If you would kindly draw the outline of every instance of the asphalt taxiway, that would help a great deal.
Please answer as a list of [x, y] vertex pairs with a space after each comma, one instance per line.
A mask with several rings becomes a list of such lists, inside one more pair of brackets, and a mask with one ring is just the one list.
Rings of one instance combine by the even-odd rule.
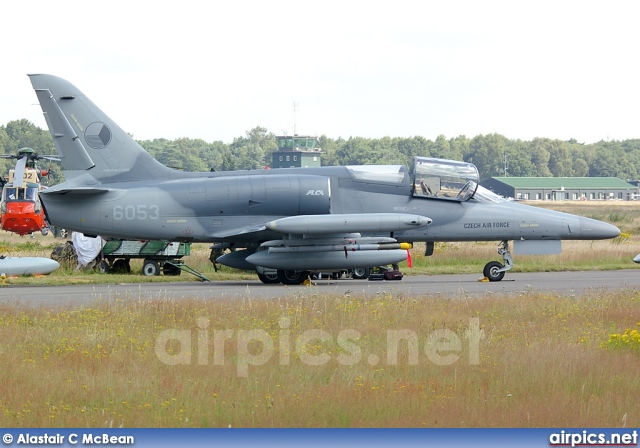
[[315, 281], [310, 285], [291, 286], [262, 284], [258, 279], [249, 281], [145, 283], [75, 285], [51, 286], [5, 285], [0, 288], [0, 303], [52, 308], [74, 306], [89, 306], [98, 302], [119, 300], [188, 299], [214, 300], [221, 299], [265, 299], [289, 297], [308, 297], [320, 294], [335, 294], [356, 296], [372, 296], [391, 293], [408, 297], [438, 296], [449, 297], [478, 297], [498, 295], [515, 295], [531, 292], [548, 292], [563, 295], [581, 295], [591, 291], [621, 289], [640, 289], [640, 270], [629, 269], [616, 271], [597, 271], [508, 273], [501, 282], [480, 282], [478, 274], [434, 275], [406, 276], [400, 281], [373, 281], [348, 279]]

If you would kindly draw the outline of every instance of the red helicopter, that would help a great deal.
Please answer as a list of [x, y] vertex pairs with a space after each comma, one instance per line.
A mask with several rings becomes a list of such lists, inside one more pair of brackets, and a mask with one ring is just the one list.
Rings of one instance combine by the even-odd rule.
[[56, 156], [40, 156], [31, 148], [20, 148], [16, 155], [0, 155], [0, 158], [13, 158], [17, 159], [15, 170], [10, 170], [8, 182], [3, 184], [0, 205], [1, 216], [0, 221], [2, 229], [24, 235], [39, 231], [44, 235], [48, 234], [49, 227], [46, 221], [43, 207], [39, 198], [39, 193], [41, 188], [40, 181], [42, 177], [48, 175], [47, 170], [40, 170], [36, 165], [36, 160], [42, 159], [60, 161]]

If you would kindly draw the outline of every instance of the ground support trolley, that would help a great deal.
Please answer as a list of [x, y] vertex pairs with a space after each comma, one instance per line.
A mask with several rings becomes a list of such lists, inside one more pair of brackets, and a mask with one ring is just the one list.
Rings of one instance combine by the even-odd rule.
[[148, 276], [160, 275], [161, 271], [165, 275], [178, 276], [183, 271], [193, 274], [203, 280], [211, 281], [204, 276], [185, 264], [180, 258], [190, 254], [190, 243], [183, 243], [167, 241], [147, 240], [127, 240], [111, 239], [106, 242], [102, 250], [103, 258], [101, 270], [105, 272], [131, 273], [130, 259], [144, 259], [142, 270], [143, 275]]

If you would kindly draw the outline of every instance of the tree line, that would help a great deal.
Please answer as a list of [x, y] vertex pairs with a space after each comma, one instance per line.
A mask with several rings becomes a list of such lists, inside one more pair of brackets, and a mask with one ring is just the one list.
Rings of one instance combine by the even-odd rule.
[[[481, 180], [497, 176], [522, 177], [616, 177], [626, 180], [640, 179], [640, 139], [617, 141], [602, 141], [590, 144], [537, 137], [530, 141], [514, 140], [495, 133], [471, 138], [464, 136], [448, 138], [441, 134], [433, 141], [420, 136], [371, 138], [355, 137], [334, 139], [324, 135], [319, 138], [323, 165], [396, 164], [402, 164], [412, 167], [414, 156], [435, 157], [470, 162], [477, 166]], [[262, 127], [256, 127], [229, 143], [219, 141], [209, 142], [199, 139], [182, 138], [171, 140], [161, 138], [150, 140], [138, 140], [139, 144], [164, 165], [187, 171], [217, 171], [262, 169], [270, 165], [272, 152], [276, 150], [275, 134]], [[25, 118], [0, 126], [0, 153], [16, 155], [18, 148], [31, 147], [39, 154], [55, 154], [55, 147], [49, 132], [38, 127]], [[42, 160], [39, 166], [50, 171], [48, 182], [52, 185], [61, 182], [63, 178], [59, 163]], [[15, 159], [0, 159], [0, 171], [4, 177], [15, 165]]]

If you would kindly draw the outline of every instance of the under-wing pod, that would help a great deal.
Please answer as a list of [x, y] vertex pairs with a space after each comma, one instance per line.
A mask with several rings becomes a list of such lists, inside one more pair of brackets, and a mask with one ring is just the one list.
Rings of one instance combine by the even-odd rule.
[[256, 266], [246, 260], [248, 256], [255, 254], [256, 248], [254, 247], [235, 251], [222, 255], [215, 260], [216, 262], [226, 266], [238, 269], [245, 270], [254, 270]]
[[[277, 269], [298, 270], [337, 269], [349, 269], [357, 267], [369, 267], [397, 263], [406, 259], [407, 255], [406, 251], [412, 247], [410, 243], [399, 243], [395, 239], [386, 237], [360, 237], [357, 233], [356, 236], [325, 238], [305, 238], [273, 240], [262, 243], [259, 251], [254, 247], [227, 253], [217, 258], [215, 262], [231, 267], [244, 270], [253, 270], [258, 266]], [[325, 260], [320, 265], [312, 264], [321, 259]], [[305, 259], [304, 264], [299, 263], [301, 259]], [[365, 251], [367, 255], [358, 254]]]
[[287, 217], [268, 222], [265, 227], [269, 230], [285, 233], [302, 234], [322, 234], [356, 232], [390, 232], [410, 229], [428, 225], [433, 221], [429, 218], [423, 216], [398, 213], [366, 213], [368, 214], [304, 215]]
[[60, 265], [57, 261], [48, 258], [40, 257], [4, 257], [0, 259], [0, 272], [4, 275], [8, 276], [21, 275], [35, 275], [48, 274], [58, 269]]
[[342, 251], [323, 252], [281, 253], [272, 253], [266, 250], [257, 252], [247, 257], [246, 261], [254, 265], [274, 269], [304, 271], [309, 270], [336, 270], [388, 265], [402, 262], [407, 259], [407, 251], [403, 249], [396, 249], [392, 250], [372, 251], [363, 251], [349, 252], [347, 257]]
[[406, 250], [411, 249], [412, 245], [408, 243], [386, 243], [382, 244], [378, 243], [341, 245], [340, 244], [322, 245], [308, 246], [310, 245], [296, 246], [290, 246], [270, 247], [268, 250], [269, 253], [294, 253], [317, 252], [342, 252], [346, 254], [358, 251], [376, 251], [401, 249]]

